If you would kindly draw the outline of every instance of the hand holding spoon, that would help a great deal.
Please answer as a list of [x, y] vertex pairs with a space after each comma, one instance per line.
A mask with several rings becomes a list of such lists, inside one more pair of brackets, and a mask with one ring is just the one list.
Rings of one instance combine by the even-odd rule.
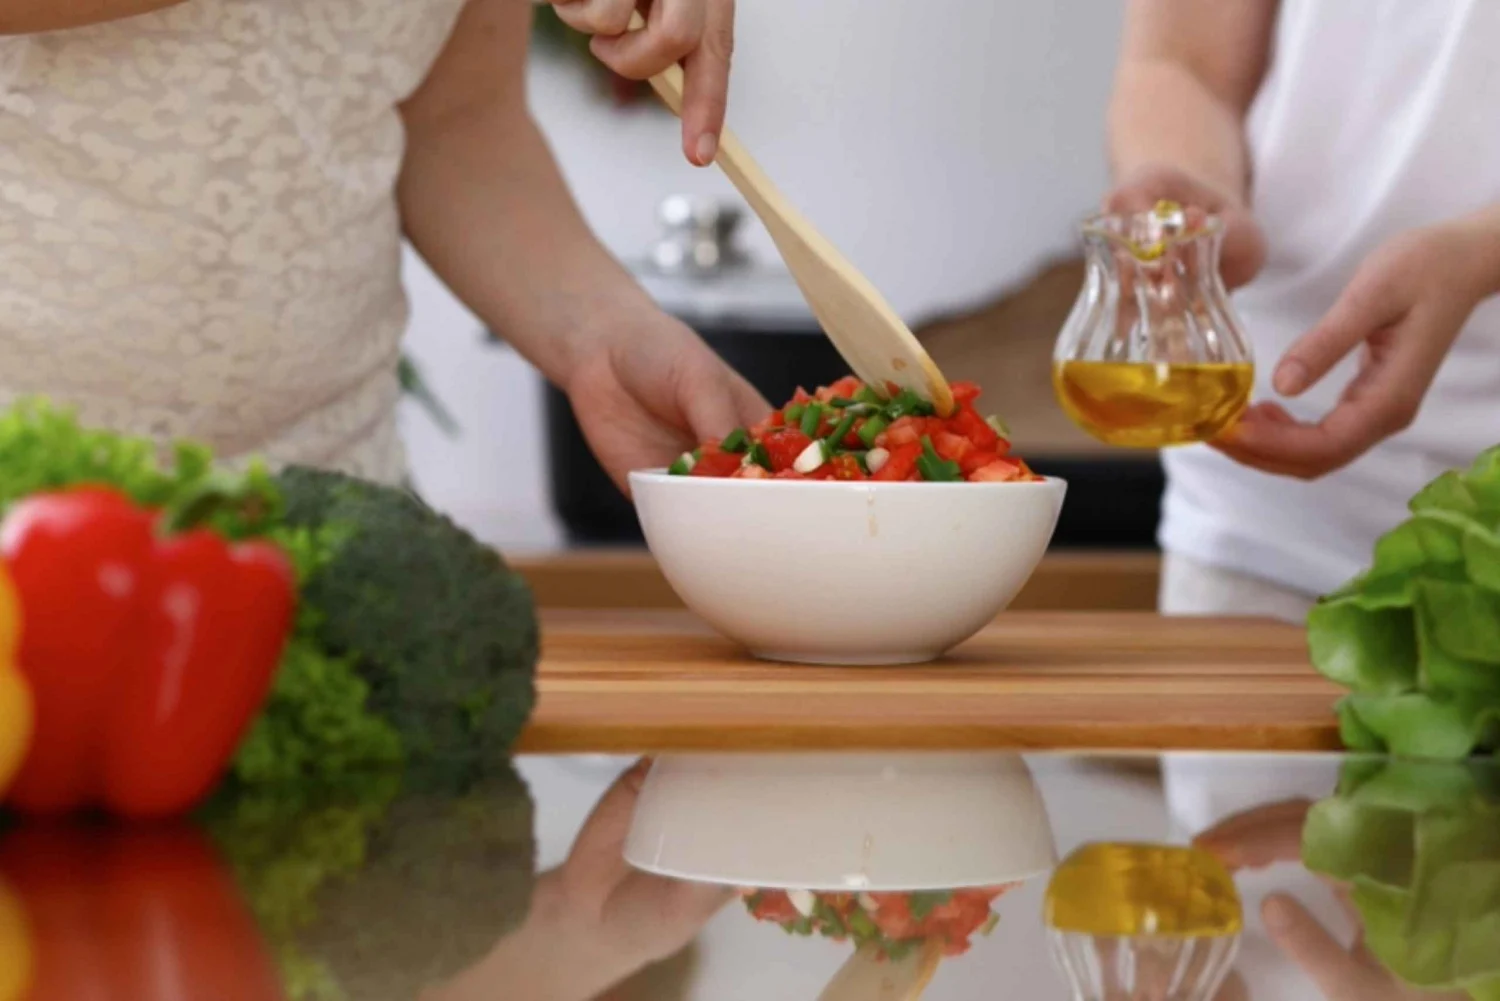
[[[765, 225], [814, 314], [855, 375], [879, 391], [891, 382], [932, 402], [939, 414], [947, 417], [955, 407], [947, 381], [915, 336], [869, 281], [781, 194], [727, 126], [722, 132], [715, 162], [740, 192]], [[681, 114], [684, 79], [680, 65], [674, 65], [649, 80], [652, 87], [674, 113]], [[646, 25], [638, 12], [632, 16], [631, 30], [639, 30]]]

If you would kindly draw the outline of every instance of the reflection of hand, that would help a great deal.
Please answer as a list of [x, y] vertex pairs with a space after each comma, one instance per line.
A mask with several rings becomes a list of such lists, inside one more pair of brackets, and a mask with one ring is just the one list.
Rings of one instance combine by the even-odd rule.
[[685, 947], [733, 894], [725, 889], [667, 879], [634, 870], [622, 858], [623, 845], [649, 764], [644, 760], [617, 779], [585, 823], [566, 862], [540, 878], [525, 925], [503, 939], [487, 957], [443, 988], [429, 992], [425, 1001], [493, 1001], [496, 997], [544, 998], [548, 1001], [585, 1001]]
[[567, 861], [556, 874], [555, 903], [563, 919], [576, 927], [578, 932], [610, 946], [624, 964], [637, 968], [666, 958], [686, 947], [715, 913], [733, 896], [725, 888], [668, 879], [633, 869], [621, 855], [640, 790], [650, 766], [645, 759], [626, 772], [603, 797], [584, 826]]
[[[1395, 979], [1365, 946], [1362, 917], [1352, 903], [1346, 886], [1329, 881], [1329, 885], [1357, 932], [1352, 946], [1344, 947], [1294, 898], [1286, 894], [1271, 894], [1262, 905], [1262, 920], [1270, 939], [1310, 977], [1328, 1001], [1385, 1001], [1467, 999], [1463, 994], [1436, 994], [1407, 987]], [[1263, 868], [1279, 862], [1298, 862], [1301, 858], [1301, 832], [1311, 805], [1306, 799], [1259, 807], [1229, 818], [1195, 839], [1196, 846], [1218, 857], [1231, 871]], [[1248, 996], [1242, 983], [1227, 984], [1216, 1001], [1228, 1001]]]

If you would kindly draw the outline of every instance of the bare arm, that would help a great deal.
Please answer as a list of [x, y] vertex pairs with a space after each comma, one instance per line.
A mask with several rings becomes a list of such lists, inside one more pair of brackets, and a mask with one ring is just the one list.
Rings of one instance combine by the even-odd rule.
[[1249, 172], [1242, 120], [1263, 80], [1268, 64], [1279, 0], [1130, 0], [1114, 93], [1109, 112], [1110, 154], [1116, 178], [1128, 177], [1150, 166], [1180, 169], [1243, 203], [1247, 200]]
[[177, 5], [185, 0], [0, 0], [0, 35], [29, 34], [73, 28], [130, 17]]
[[655, 308], [648, 297], [594, 237], [584, 222], [526, 105], [524, 75], [532, 10], [528, 0], [471, 0], [429, 79], [403, 108], [410, 145], [398, 190], [407, 237], [450, 287], [480, 317], [558, 384], [565, 385], [577, 357], [590, 349], [583, 342], [605, 325]]

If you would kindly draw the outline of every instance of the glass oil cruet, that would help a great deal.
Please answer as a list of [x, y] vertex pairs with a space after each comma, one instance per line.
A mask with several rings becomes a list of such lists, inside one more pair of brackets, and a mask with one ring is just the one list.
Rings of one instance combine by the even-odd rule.
[[1082, 225], [1087, 267], [1084, 286], [1057, 340], [1053, 368], [1054, 388], [1062, 408], [1074, 422], [1103, 443], [1115, 446], [1157, 448], [1211, 440], [1232, 424], [1246, 407], [1253, 383], [1253, 355], [1220, 277], [1219, 263], [1223, 234], [1221, 219], [1163, 201], [1146, 213], [1096, 215]]
[[1197, 848], [1146, 844], [1093, 843], [1082, 846], [1061, 863], [1052, 876], [1045, 896], [1045, 921], [1052, 956], [1067, 981], [1074, 1001], [1213, 1001], [1229, 972], [1238, 950], [1244, 911], [1230, 874], [1216, 858]]

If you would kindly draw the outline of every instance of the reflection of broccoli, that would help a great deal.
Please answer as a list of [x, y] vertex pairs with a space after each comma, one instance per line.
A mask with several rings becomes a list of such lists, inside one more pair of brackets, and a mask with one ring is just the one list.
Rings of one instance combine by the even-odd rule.
[[321, 616], [317, 637], [328, 653], [351, 655], [369, 688], [369, 708], [399, 733], [409, 770], [460, 789], [508, 754], [533, 705], [532, 677], [538, 650], [538, 630], [529, 588], [494, 552], [411, 496], [337, 474], [300, 469], [288, 470], [277, 478], [284, 496], [286, 522], [293, 528], [343, 527], [349, 531], [328, 561], [309, 581], [302, 596]]
[[369, 840], [400, 788], [400, 775], [393, 772], [332, 785], [290, 784], [253, 789], [231, 782], [200, 812], [200, 820], [233, 870], [245, 899], [277, 957], [290, 1001], [342, 1001], [347, 996], [323, 962], [308, 956], [298, 943], [298, 934], [319, 915], [318, 901], [328, 886], [356, 877], [366, 863]]

